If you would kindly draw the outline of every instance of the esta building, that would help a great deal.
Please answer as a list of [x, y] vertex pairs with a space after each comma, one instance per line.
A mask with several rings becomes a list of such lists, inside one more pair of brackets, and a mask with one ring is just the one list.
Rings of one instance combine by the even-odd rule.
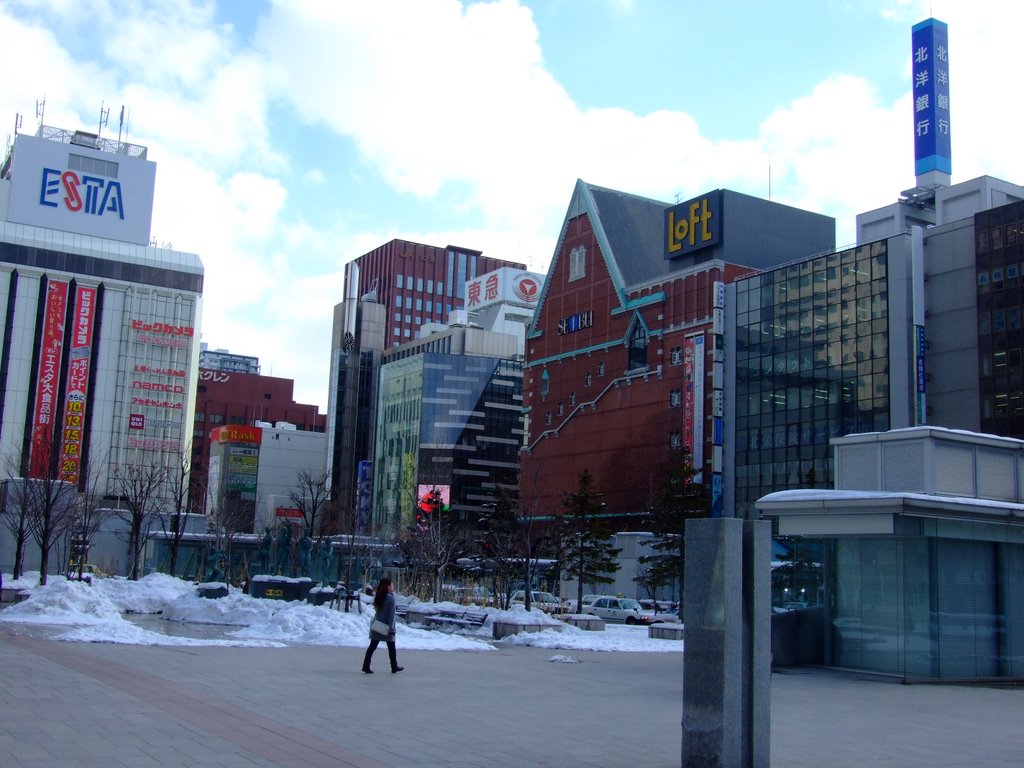
[[81, 484], [91, 476], [111, 495], [116, 468], [128, 464], [174, 465], [186, 447], [193, 423], [199, 334], [196, 326], [203, 286], [203, 267], [197, 255], [151, 246], [151, 221], [156, 169], [144, 147], [83, 132], [41, 126], [35, 135], [18, 134], [0, 170], [0, 305], [5, 317], [0, 355], [0, 458], [27, 476], [55, 476]]

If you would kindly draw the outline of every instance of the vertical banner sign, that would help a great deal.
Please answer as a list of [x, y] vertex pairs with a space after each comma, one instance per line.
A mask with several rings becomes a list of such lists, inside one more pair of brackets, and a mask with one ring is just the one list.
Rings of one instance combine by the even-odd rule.
[[694, 361], [693, 372], [693, 451], [693, 465], [696, 471], [693, 480], [697, 483], [703, 483], [704, 449], [705, 353], [704, 334], [693, 337]]
[[683, 345], [683, 372], [684, 382], [683, 401], [684, 417], [683, 442], [690, 455], [691, 461], [695, 469], [698, 469], [694, 456], [694, 441], [693, 437], [694, 417], [694, 336], [684, 338]]
[[372, 462], [364, 460], [358, 462], [356, 506], [356, 533], [364, 534], [368, 532], [369, 524], [370, 501], [372, 492]]
[[40, 348], [40, 356], [35, 395], [30, 463], [30, 472], [33, 477], [45, 477], [54, 445], [54, 421], [56, 414], [56, 397], [60, 377], [69, 284], [65, 282], [50, 280], [47, 284]]
[[73, 483], [78, 481], [83, 443], [83, 435], [94, 322], [94, 312], [97, 289], [89, 287], [77, 287], [76, 298], [69, 344], [69, 363], [64, 410], [63, 430], [61, 445], [61, 479]]
[[933, 171], [951, 174], [950, 105], [948, 59], [948, 29], [946, 24], [935, 19], [929, 19], [912, 27], [912, 62], [914, 125], [915, 169], [917, 176]]

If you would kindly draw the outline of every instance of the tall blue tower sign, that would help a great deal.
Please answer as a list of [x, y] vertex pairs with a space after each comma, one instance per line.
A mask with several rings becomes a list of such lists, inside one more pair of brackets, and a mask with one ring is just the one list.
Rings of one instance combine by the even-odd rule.
[[912, 27], [912, 54], [914, 129], [915, 143], [915, 171], [918, 176], [934, 171], [951, 174], [951, 164], [948, 29], [946, 23], [933, 19], [928, 19]]

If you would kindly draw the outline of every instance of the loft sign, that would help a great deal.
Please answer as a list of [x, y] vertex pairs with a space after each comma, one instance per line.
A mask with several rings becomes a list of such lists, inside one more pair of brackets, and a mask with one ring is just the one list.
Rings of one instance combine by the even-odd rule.
[[558, 321], [556, 329], [559, 335], [564, 335], [588, 328], [593, 327], [593, 310], [574, 314], [563, 318]]
[[666, 242], [664, 258], [670, 259], [685, 255], [718, 244], [721, 240], [721, 220], [722, 216], [721, 191], [717, 190], [666, 209], [665, 218]]
[[40, 205], [57, 208], [62, 206], [72, 212], [81, 212], [97, 216], [116, 215], [120, 220], [124, 220], [124, 208], [121, 185], [118, 181], [97, 176], [85, 175], [80, 176], [73, 170], [62, 171], [58, 169], [43, 167], [40, 191]]

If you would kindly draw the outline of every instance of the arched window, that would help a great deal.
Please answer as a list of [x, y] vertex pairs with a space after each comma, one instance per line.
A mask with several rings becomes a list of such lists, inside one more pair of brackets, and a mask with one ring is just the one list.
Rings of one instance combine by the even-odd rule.
[[542, 371], [541, 378], [541, 388], [540, 393], [542, 397], [546, 397], [549, 393], [550, 386], [549, 375], [546, 368]]
[[584, 382], [584, 386], [589, 388], [592, 384], [592, 376], [589, 371], [585, 373]]
[[598, 362], [597, 373], [598, 377], [603, 377], [605, 373], [605, 363], [602, 361]]

